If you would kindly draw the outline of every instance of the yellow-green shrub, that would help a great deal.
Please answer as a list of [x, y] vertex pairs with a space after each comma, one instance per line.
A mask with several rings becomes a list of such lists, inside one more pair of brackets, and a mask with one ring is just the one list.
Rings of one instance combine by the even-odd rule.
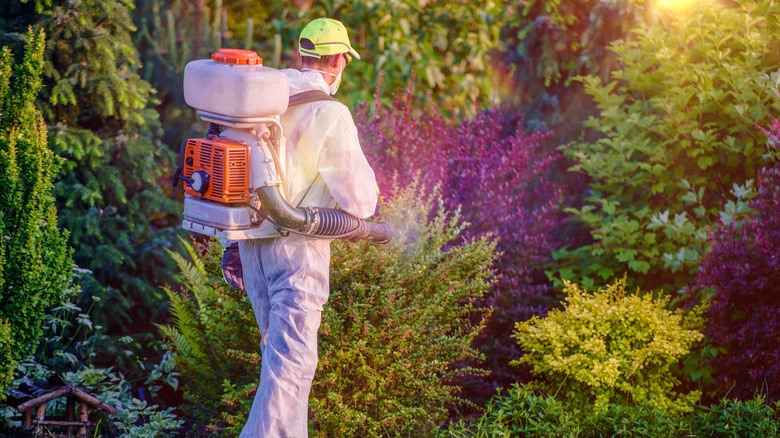
[[701, 333], [683, 327], [683, 314], [667, 311], [668, 298], [655, 298], [650, 294], [631, 294], [626, 292], [626, 279], [624, 278], [593, 294], [586, 292], [573, 283], [565, 282], [566, 301], [562, 310], [553, 309], [544, 318], [534, 317], [527, 321], [516, 324], [515, 336], [524, 351], [524, 356], [514, 363], [530, 364], [534, 374], [545, 379], [535, 383], [568, 405], [586, 412], [603, 412], [610, 403], [630, 406], [645, 403], [652, 407], [668, 413], [690, 412], [700, 396], [700, 392], [678, 393], [674, 388], [679, 382], [669, 368], [688, 353], [692, 344], [702, 338]]

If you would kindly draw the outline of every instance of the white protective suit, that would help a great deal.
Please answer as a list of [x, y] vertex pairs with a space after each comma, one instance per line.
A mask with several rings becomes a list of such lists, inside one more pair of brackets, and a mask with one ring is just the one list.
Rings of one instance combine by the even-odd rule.
[[[290, 236], [242, 241], [239, 245], [244, 281], [260, 329], [262, 362], [260, 382], [248, 420], [240, 436], [244, 438], [303, 437], [308, 436], [308, 398], [318, 359], [317, 348], [317, 334], [321, 319], [321, 313], [329, 295], [330, 240], [290, 234]], [[290, 204], [297, 207], [338, 207], [355, 216], [365, 219], [374, 213], [377, 200], [375, 175], [362, 152], [352, 115], [346, 105], [333, 101], [318, 101], [291, 107], [280, 119], [287, 141], [287, 157], [283, 167]], [[318, 72], [283, 69], [288, 78], [291, 95], [314, 89], [328, 92], [328, 85]]]

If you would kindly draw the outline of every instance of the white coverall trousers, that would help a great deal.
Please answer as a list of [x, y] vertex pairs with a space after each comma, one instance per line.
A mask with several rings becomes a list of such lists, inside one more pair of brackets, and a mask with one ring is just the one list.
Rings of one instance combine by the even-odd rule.
[[239, 437], [246, 438], [308, 437], [308, 399], [318, 359], [317, 334], [321, 319], [321, 313], [329, 295], [330, 240], [312, 238], [291, 234], [286, 237], [241, 241], [239, 247], [246, 290], [253, 307], [261, 336], [261, 373], [259, 385], [248, 420]]

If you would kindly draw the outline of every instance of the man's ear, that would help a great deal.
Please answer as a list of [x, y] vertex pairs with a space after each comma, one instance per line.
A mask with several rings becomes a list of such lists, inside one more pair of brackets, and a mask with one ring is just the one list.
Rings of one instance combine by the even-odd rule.
[[343, 61], [340, 60], [344, 57], [340, 53], [339, 55], [330, 57], [329, 62], [329, 66], [335, 69], [339, 69], [339, 63]]

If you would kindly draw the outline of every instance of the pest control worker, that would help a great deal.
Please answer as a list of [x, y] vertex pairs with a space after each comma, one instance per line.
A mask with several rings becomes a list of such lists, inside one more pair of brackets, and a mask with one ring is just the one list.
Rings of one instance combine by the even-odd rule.
[[[248, 420], [240, 436], [248, 438], [288, 437], [306, 437], [308, 433], [308, 399], [318, 360], [317, 335], [321, 320], [321, 313], [329, 295], [330, 240], [293, 234], [276, 233], [278, 237], [241, 241], [239, 245], [244, 285], [253, 306], [261, 335], [262, 366], [259, 385]], [[375, 175], [361, 149], [355, 124], [348, 108], [331, 97], [341, 84], [343, 72], [352, 59], [361, 59], [350, 43], [346, 28], [338, 21], [321, 17], [310, 22], [300, 33], [299, 52], [302, 62], [302, 70], [286, 69], [292, 104], [280, 119], [287, 141], [287, 156], [283, 164], [288, 198], [291, 205], [298, 207], [337, 207], [359, 218], [367, 218], [375, 212], [377, 198]], [[315, 96], [305, 103], [292, 105], [293, 96], [305, 92]]]

